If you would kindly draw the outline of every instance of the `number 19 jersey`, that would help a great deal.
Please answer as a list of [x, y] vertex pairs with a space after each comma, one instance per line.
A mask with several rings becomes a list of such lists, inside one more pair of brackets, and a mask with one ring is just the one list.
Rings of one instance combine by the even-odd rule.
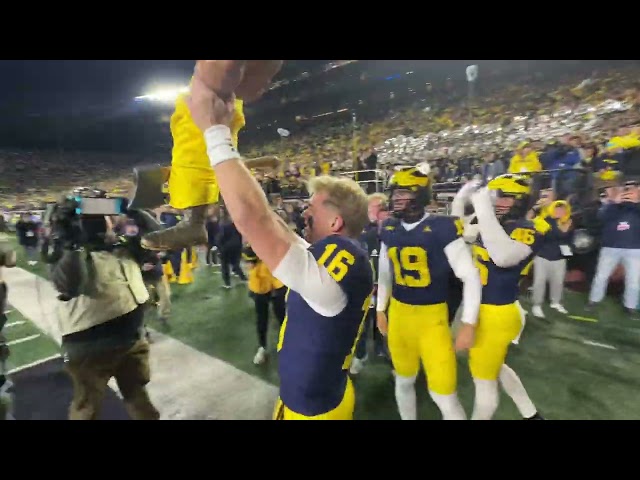
[[450, 243], [462, 237], [463, 223], [456, 217], [429, 215], [413, 228], [408, 231], [398, 219], [390, 219], [382, 226], [381, 239], [387, 249], [387, 253], [393, 278], [392, 298], [407, 305], [432, 305], [444, 303], [448, 298], [449, 277], [452, 271], [444, 250]]

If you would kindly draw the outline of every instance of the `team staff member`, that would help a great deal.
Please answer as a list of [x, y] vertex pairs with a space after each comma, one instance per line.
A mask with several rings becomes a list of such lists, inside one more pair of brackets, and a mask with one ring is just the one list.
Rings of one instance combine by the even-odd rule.
[[233, 145], [229, 126], [233, 118], [233, 102], [222, 100], [202, 82], [195, 78], [192, 86], [190, 108], [193, 119], [204, 133], [210, 159], [226, 206], [238, 229], [276, 278], [288, 286], [287, 317], [281, 330], [278, 347], [279, 353], [280, 396], [274, 416], [278, 419], [344, 420], [353, 418], [355, 394], [348, 372], [370, 302], [373, 286], [373, 274], [367, 254], [356, 241], [367, 222], [367, 196], [355, 182], [346, 178], [316, 177], [310, 183], [311, 200], [304, 214], [309, 245], [293, 233], [271, 209], [262, 189], [242, 161]]
[[540, 319], [545, 317], [542, 307], [545, 297], [547, 285], [549, 285], [550, 307], [563, 315], [568, 313], [562, 304], [562, 300], [567, 267], [567, 261], [564, 250], [569, 248], [571, 237], [570, 231], [572, 223], [570, 205], [566, 202], [561, 200], [552, 202], [548, 199], [544, 208], [538, 218], [550, 225], [550, 231], [546, 234], [543, 245], [534, 259], [533, 270], [533, 277], [532, 314]]
[[[389, 215], [388, 206], [388, 199], [386, 195], [382, 193], [374, 193], [369, 195], [369, 202], [368, 213], [370, 222], [361, 236], [360, 240], [368, 251], [374, 271], [374, 275], [377, 280], [378, 263], [381, 244], [380, 237], [380, 233], [383, 222], [388, 219]], [[375, 299], [374, 295], [367, 319], [365, 329], [356, 349], [356, 354], [351, 367], [350, 372], [356, 376], [364, 366], [364, 362], [367, 356], [367, 337], [371, 334], [368, 332], [373, 331], [374, 348], [376, 355], [384, 357], [388, 359], [388, 355], [384, 338], [375, 325], [376, 320]]]
[[284, 322], [285, 317], [284, 296], [279, 293], [284, 286], [279, 280], [275, 279], [264, 263], [255, 254], [249, 245], [244, 250], [242, 255], [245, 262], [249, 265], [248, 280], [248, 287], [250, 295], [254, 302], [256, 314], [258, 339], [259, 347], [253, 361], [257, 365], [263, 364], [267, 359], [268, 356], [267, 345], [268, 321], [269, 317], [269, 304], [272, 304], [274, 314], [281, 327]]

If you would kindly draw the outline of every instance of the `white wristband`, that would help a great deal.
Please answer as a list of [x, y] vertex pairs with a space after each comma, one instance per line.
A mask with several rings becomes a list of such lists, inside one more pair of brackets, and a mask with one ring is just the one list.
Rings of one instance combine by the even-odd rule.
[[231, 130], [226, 125], [214, 125], [205, 131], [204, 136], [207, 148], [207, 153], [209, 157], [211, 166], [214, 167], [219, 164], [229, 160], [241, 158], [233, 144]]

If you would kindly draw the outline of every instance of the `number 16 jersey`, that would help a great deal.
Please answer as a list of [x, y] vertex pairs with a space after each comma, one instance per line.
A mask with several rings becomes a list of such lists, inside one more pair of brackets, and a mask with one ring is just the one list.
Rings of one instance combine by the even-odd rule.
[[333, 235], [313, 244], [309, 249], [320, 266], [325, 269], [346, 295], [347, 303], [343, 311], [333, 317], [325, 317], [319, 313], [297, 292], [290, 290], [287, 299], [287, 315], [281, 329], [278, 347], [279, 355], [280, 397], [285, 406], [295, 413], [310, 417], [328, 413], [340, 405], [347, 387], [348, 373], [356, 346], [362, 333], [373, 287], [373, 274], [367, 252], [356, 242], [343, 236]]
[[456, 217], [429, 215], [410, 230], [406, 229], [398, 219], [389, 219], [382, 227], [381, 240], [385, 247], [393, 279], [392, 298], [407, 305], [432, 305], [444, 303], [448, 300], [449, 277], [452, 270], [444, 250], [449, 244], [462, 236], [463, 230], [463, 223]]

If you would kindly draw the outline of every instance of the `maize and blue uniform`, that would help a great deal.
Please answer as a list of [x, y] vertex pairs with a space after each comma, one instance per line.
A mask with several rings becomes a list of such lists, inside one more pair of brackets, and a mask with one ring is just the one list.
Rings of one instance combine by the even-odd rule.
[[507, 222], [502, 226], [511, 239], [523, 243], [531, 248], [532, 254], [513, 267], [506, 268], [497, 266], [491, 259], [488, 251], [485, 247], [480, 235], [472, 248], [474, 261], [479, 270], [482, 284], [482, 298], [474, 346], [470, 351], [469, 360], [471, 373], [474, 378], [482, 380], [497, 380], [501, 368], [505, 361], [509, 345], [519, 337], [524, 325], [523, 311], [518, 303], [520, 289], [519, 284], [522, 276], [526, 276], [533, 263], [533, 258], [542, 246], [544, 236], [531, 221], [522, 219]]
[[414, 377], [418, 373], [421, 360], [426, 372], [429, 390], [442, 395], [450, 395], [456, 392], [457, 374], [456, 360], [448, 318], [447, 300], [449, 293], [449, 279], [453, 272], [444, 249], [461, 237], [463, 232], [463, 223], [456, 217], [429, 215], [412, 228], [407, 230], [401, 222], [395, 219], [388, 220], [383, 226], [381, 234], [384, 256], [388, 261], [393, 280], [388, 315], [388, 344], [395, 371], [402, 377]]
[[280, 393], [273, 419], [284, 420], [352, 420], [355, 401], [355, 394], [348, 373], [370, 304], [373, 287], [373, 274], [368, 254], [357, 242], [342, 236], [330, 236], [312, 245], [309, 249], [319, 265], [323, 266], [347, 297], [346, 307], [334, 317], [326, 317], [316, 312], [299, 293], [290, 289], [287, 295], [287, 315], [281, 330], [278, 344], [279, 360]]

